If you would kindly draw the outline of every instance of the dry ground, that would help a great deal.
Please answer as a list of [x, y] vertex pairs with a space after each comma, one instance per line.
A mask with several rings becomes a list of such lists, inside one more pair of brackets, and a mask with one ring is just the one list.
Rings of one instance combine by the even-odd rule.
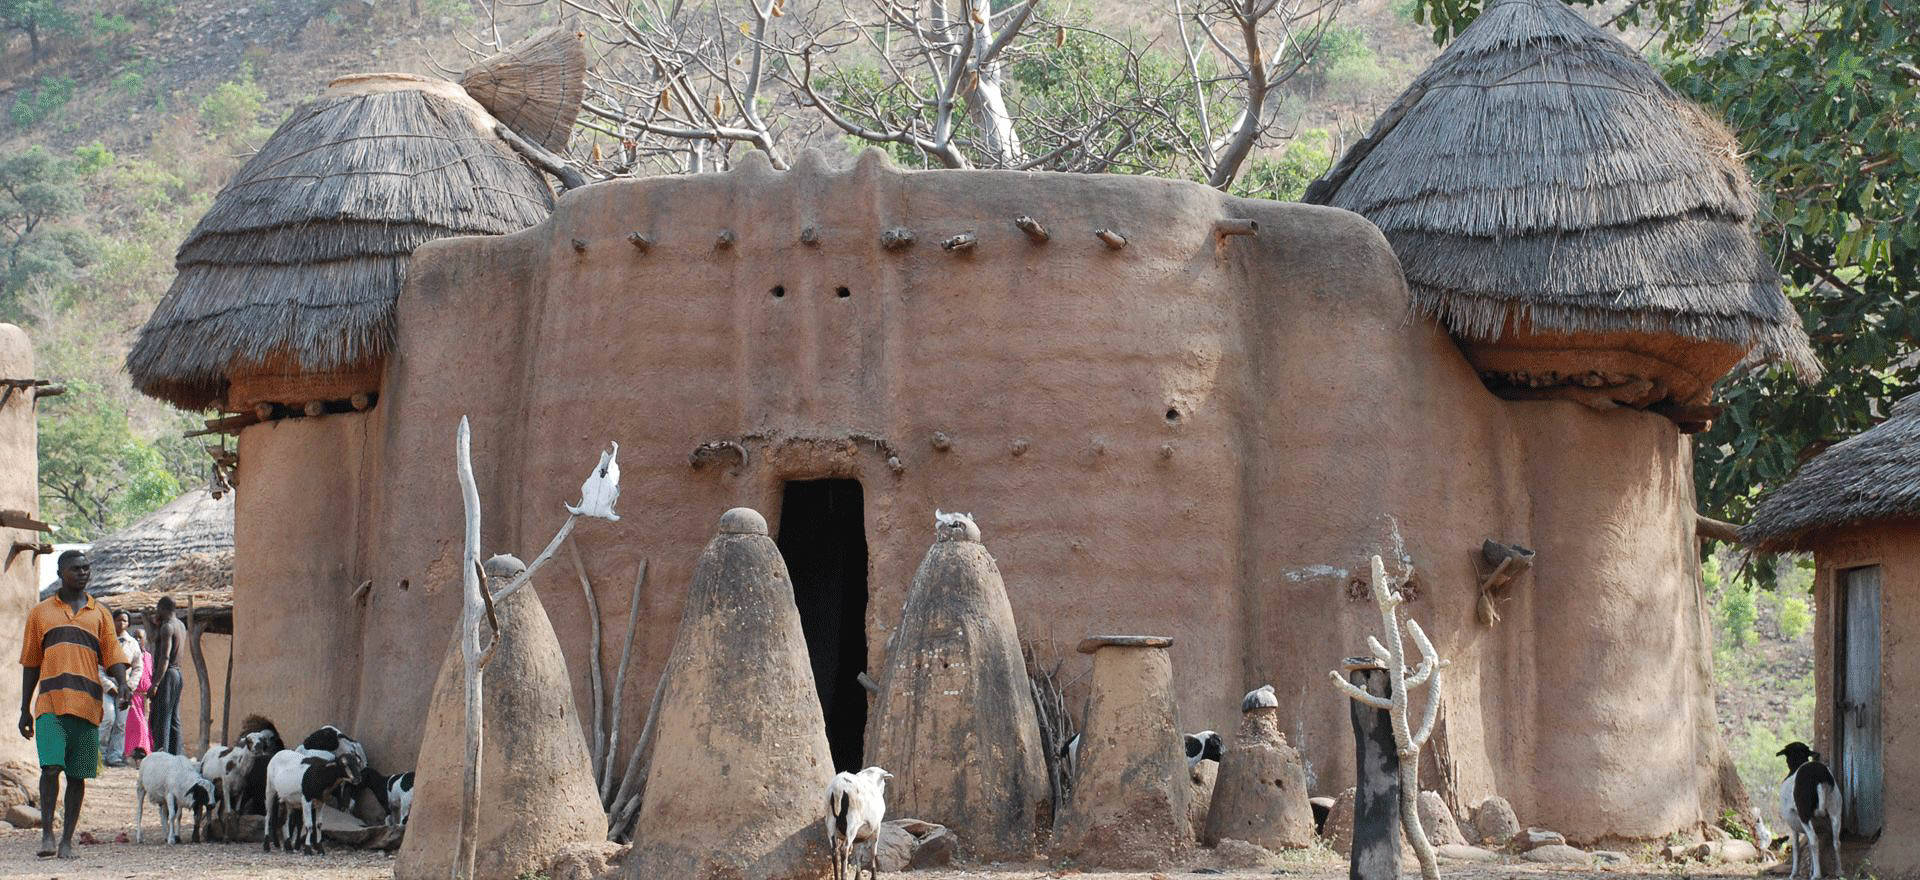
[[[80, 828], [100, 843], [78, 845], [79, 859], [64, 861], [37, 859], [38, 832], [0, 825], [0, 878], [57, 878], [61, 880], [156, 880], [162, 878], [225, 880], [388, 880], [391, 876], [391, 855], [335, 849], [323, 857], [263, 853], [256, 844], [166, 846], [160, 840], [158, 813], [150, 808], [145, 815], [146, 844], [119, 843], [119, 836], [132, 834], [134, 770], [112, 769], [90, 785]], [[1241, 878], [1283, 876], [1304, 880], [1341, 880], [1347, 868], [1335, 855], [1322, 851], [1284, 856], [1278, 867], [1203, 875], [1187, 870], [1153, 873], [1080, 874], [1036, 864], [913, 873], [912, 880], [1039, 880], [1043, 878], [1082, 876], [1104, 880], [1192, 880], [1218, 876]], [[1641, 864], [1606, 870], [1566, 870], [1519, 863], [1511, 865], [1461, 866], [1443, 865], [1441, 875], [1449, 880], [1632, 880], [1637, 877], [1752, 878], [1756, 871]]]

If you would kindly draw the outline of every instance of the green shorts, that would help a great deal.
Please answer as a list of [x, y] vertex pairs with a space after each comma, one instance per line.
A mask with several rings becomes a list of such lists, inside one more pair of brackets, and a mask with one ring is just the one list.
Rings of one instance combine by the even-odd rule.
[[96, 777], [100, 759], [100, 748], [98, 726], [74, 716], [45, 713], [36, 717], [34, 738], [37, 745], [39, 763], [44, 768], [64, 768], [66, 776], [75, 779], [90, 779]]

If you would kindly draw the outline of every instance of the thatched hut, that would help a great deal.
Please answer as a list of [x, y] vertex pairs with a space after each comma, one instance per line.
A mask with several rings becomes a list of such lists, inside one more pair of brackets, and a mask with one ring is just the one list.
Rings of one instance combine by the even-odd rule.
[[1882, 424], [1831, 447], [1804, 464], [1793, 478], [1763, 499], [1751, 523], [1739, 532], [1744, 543], [1762, 552], [1811, 552], [1815, 559], [1815, 744], [1835, 770], [1845, 797], [1844, 831], [1861, 837], [1880, 836], [1869, 857], [1875, 871], [1897, 877], [1920, 872], [1920, 801], [1885, 794], [1920, 789], [1920, 688], [1909, 673], [1920, 666], [1920, 531], [1920, 393], [1900, 399]]
[[225, 578], [230, 584], [234, 534], [234, 505], [231, 495], [216, 500], [206, 489], [193, 489], [146, 516], [94, 542], [88, 551], [93, 570], [88, 593], [102, 597], [137, 591], [168, 588], [155, 585], [183, 560], [224, 558]]
[[[284, 412], [277, 405], [313, 414], [368, 406], [379, 386], [381, 365], [393, 342], [393, 307], [414, 249], [427, 241], [455, 235], [508, 233], [535, 224], [551, 211], [554, 196], [542, 176], [495, 132], [496, 117], [458, 84], [404, 74], [365, 74], [338, 78], [320, 97], [298, 108], [230, 182], [181, 246], [176, 258], [177, 278], [141, 332], [126, 362], [137, 388], [187, 409], [214, 407], [242, 413], [262, 406], [263, 418]], [[476, 68], [490, 101], [529, 128], [524, 138], [565, 145], [550, 117], [576, 111], [583, 56], [548, 37], [530, 45], [535, 58], [495, 57]], [[552, 96], [515, 96], [514, 86], [550, 88]], [[571, 74], [575, 87], [553, 86]]]
[[1747, 356], [1789, 363], [1806, 375], [1818, 372], [1798, 317], [1782, 294], [1779, 279], [1750, 231], [1755, 199], [1732, 137], [1717, 121], [1673, 91], [1637, 53], [1557, 0], [1498, 0], [1487, 7], [1306, 196], [1307, 201], [1361, 212], [1382, 229], [1401, 261], [1416, 310], [1439, 321], [1459, 339], [1470, 361], [1495, 392], [1513, 398], [1572, 397], [1596, 405], [1703, 404], [1716, 380]]

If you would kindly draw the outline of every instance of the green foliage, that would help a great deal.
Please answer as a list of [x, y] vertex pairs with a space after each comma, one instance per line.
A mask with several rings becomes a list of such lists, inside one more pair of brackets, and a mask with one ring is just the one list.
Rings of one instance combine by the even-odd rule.
[[101, 142], [96, 140], [92, 143], [75, 148], [74, 153], [75, 160], [73, 168], [76, 173], [83, 177], [90, 176], [112, 166], [116, 158], [115, 154], [106, 148]]
[[1737, 575], [1731, 578], [1723, 577], [1718, 558], [1709, 557], [1702, 563], [1702, 583], [1708, 595], [1714, 597], [1718, 644], [1736, 649], [1745, 648], [1751, 640], [1758, 615], [1752, 582]]
[[[1784, 278], [1827, 376], [1809, 386], [1782, 368], [1760, 370], [1727, 382], [1719, 392], [1724, 411], [1696, 445], [1696, 480], [1702, 508], [1732, 520], [1746, 520], [1761, 492], [1784, 481], [1803, 459], [1884, 419], [1890, 402], [1920, 385], [1920, 231], [1920, 116], [1920, 77], [1914, 74], [1913, 34], [1920, 33], [1920, 3], [1873, 0], [1731, 0], [1652, 0], [1623, 7], [1618, 25], [1649, 24], [1664, 31], [1665, 76], [1677, 89], [1716, 110], [1737, 134], [1761, 200], [1759, 232]], [[1416, 0], [1441, 39], [1470, 23], [1485, 0]]]
[[83, 230], [63, 223], [82, 208], [82, 196], [75, 164], [37, 145], [10, 156], [0, 157], [0, 319], [18, 319], [18, 296], [29, 287], [65, 281], [91, 261], [96, 249], [91, 237]]
[[9, 118], [14, 127], [22, 129], [30, 128], [54, 115], [72, 99], [76, 86], [76, 80], [66, 76], [50, 75], [40, 79], [37, 87], [23, 89], [9, 111]]
[[249, 132], [258, 121], [266, 98], [264, 89], [255, 82], [251, 68], [243, 68], [240, 79], [221, 83], [201, 101], [198, 108], [203, 127], [216, 139], [227, 139]]
[[1378, 67], [1377, 57], [1366, 41], [1366, 34], [1359, 28], [1332, 21], [1321, 31], [1317, 43], [1304, 34], [1298, 42], [1290, 41], [1283, 54], [1283, 70], [1290, 69], [1304, 58], [1299, 71], [1288, 83], [1315, 93], [1333, 84], [1336, 70], [1346, 71], [1349, 77], [1352, 71], [1370, 66]]
[[131, 21], [124, 16], [116, 13], [107, 13], [95, 12], [91, 18], [89, 32], [94, 36], [111, 40], [131, 35], [133, 28]]
[[1324, 129], [1311, 129], [1289, 142], [1279, 158], [1253, 156], [1231, 189], [1237, 195], [1295, 202], [1302, 196], [1307, 185], [1326, 171], [1333, 161], [1330, 133]]
[[70, 381], [67, 394], [40, 404], [39, 447], [42, 510], [59, 527], [59, 537], [69, 541], [93, 540], [163, 505], [181, 493], [182, 486], [161, 446], [134, 435], [125, 404], [92, 382]]
[[126, 70], [116, 75], [110, 83], [109, 88], [116, 93], [129, 96], [139, 96], [145, 89], [145, 77], [143, 73], [137, 70]]
[[71, 0], [0, 0], [0, 33], [16, 32], [27, 35], [30, 41], [34, 60], [38, 61], [42, 40], [51, 35], [74, 35], [78, 30], [82, 19], [71, 8]]
[[1790, 640], [1798, 640], [1805, 636], [1810, 628], [1812, 620], [1808, 603], [1802, 598], [1790, 596], [1783, 596], [1779, 598], [1778, 627], [1781, 637]]

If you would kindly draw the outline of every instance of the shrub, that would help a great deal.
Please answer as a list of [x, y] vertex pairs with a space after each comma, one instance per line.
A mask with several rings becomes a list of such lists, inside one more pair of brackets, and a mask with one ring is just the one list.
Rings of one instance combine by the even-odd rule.
[[142, 72], [134, 70], [127, 70], [115, 76], [110, 83], [110, 89], [117, 93], [128, 96], [137, 96], [143, 92], [145, 87], [145, 78]]
[[1779, 600], [1778, 626], [1781, 637], [1788, 640], [1798, 640], [1806, 634], [1812, 623], [1810, 610], [1807, 602], [1802, 598], [1787, 596]]
[[95, 142], [75, 148], [73, 152], [76, 161], [75, 170], [83, 176], [90, 175], [111, 166], [117, 157], [99, 141]]
[[198, 108], [203, 125], [215, 139], [229, 138], [244, 133], [253, 127], [261, 113], [265, 97], [264, 89], [254, 82], [251, 68], [243, 68], [241, 79], [222, 83], [202, 100]]
[[1735, 647], [1744, 647], [1750, 638], [1757, 615], [1752, 586], [1742, 581], [1737, 580], [1727, 584], [1721, 600], [1719, 612], [1723, 632]]
[[77, 84], [73, 78], [64, 76], [46, 76], [39, 81], [38, 87], [23, 90], [9, 111], [9, 118], [14, 126], [22, 129], [29, 128], [53, 116], [72, 99]]

